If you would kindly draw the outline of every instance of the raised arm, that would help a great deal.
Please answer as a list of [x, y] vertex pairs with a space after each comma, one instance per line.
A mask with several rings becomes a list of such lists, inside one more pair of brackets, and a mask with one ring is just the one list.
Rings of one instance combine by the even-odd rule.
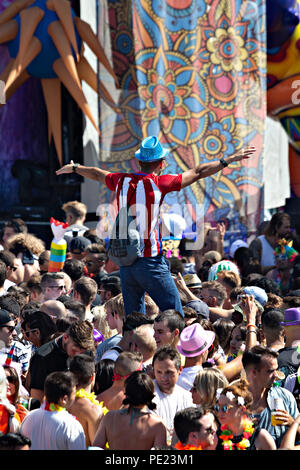
[[299, 445], [295, 445], [297, 434], [300, 430], [300, 414], [291, 425], [284, 435], [283, 438], [281, 442], [280, 449], [291, 450], [299, 450], [300, 446]]
[[205, 178], [214, 174], [221, 170], [226, 166], [231, 164], [231, 163], [240, 161], [245, 159], [245, 160], [250, 158], [252, 154], [256, 151], [256, 147], [249, 147], [233, 154], [233, 155], [226, 157], [226, 159], [217, 160], [215, 161], [201, 164], [196, 167], [192, 169], [188, 170], [182, 174], [182, 188], [188, 186], [193, 183], [200, 179]]
[[93, 180], [98, 181], [101, 183], [105, 183], [105, 178], [108, 173], [109, 175], [109, 172], [105, 170], [101, 169], [97, 167], [89, 167], [75, 163], [71, 159], [70, 163], [63, 166], [58, 170], [56, 171], [56, 175], [66, 174], [73, 173], [74, 171], [78, 174], [82, 176]]

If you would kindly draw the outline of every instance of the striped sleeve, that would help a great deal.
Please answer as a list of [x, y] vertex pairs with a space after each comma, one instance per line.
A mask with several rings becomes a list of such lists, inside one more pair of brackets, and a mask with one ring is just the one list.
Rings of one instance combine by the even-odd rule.
[[114, 191], [115, 191], [117, 186], [120, 179], [125, 174], [121, 173], [110, 173], [106, 175], [105, 179], [105, 183], [109, 190]]
[[182, 186], [182, 174], [176, 175], [171, 175], [165, 174], [167, 175], [162, 175], [157, 177], [157, 179], [156, 183], [163, 195], [173, 191], [180, 191]]

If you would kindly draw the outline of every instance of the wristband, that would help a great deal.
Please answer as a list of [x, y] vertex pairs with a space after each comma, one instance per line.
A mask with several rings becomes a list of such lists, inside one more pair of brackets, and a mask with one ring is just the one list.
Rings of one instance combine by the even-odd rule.
[[79, 165], [79, 163], [74, 163], [72, 169], [74, 174], [75, 172], [76, 174], [76, 171]]
[[224, 160], [226, 159], [222, 158], [219, 160], [223, 167], [223, 168], [228, 166], [228, 163]]
[[254, 327], [256, 331], [257, 327], [255, 324], [247, 324], [246, 326], [246, 330], [247, 329], [251, 327]]
[[253, 333], [257, 334], [256, 328], [255, 330], [253, 329], [249, 329], [246, 331], [246, 335], [249, 333]]

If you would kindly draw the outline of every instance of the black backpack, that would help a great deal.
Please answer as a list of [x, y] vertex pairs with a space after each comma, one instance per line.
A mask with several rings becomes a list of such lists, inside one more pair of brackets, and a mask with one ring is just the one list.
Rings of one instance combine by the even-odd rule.
[[136, 227], [136, 222], [135, 218], [131, 213], [130, 206], [129, 204], [135, 191], [134, 190], [127, 204], [127, 206], [120, 209], [114, 224], [110, 237], [108, 249], [108, 256], [117, 266], [127, 266], [132, 265], [141, 256], [140, 249], [140, 235]]

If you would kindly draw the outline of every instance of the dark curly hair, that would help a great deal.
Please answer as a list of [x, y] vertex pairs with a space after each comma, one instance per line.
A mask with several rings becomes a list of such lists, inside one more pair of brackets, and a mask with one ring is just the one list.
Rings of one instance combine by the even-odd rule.
[[153, 401], [154, 395], [154, 384], [152, 380], [148, 374], [141, 371], [134, 371], [125, 381], [125, 395], [126, 397], [123, 401], [123, 405], [129, 405], [129, 408], [141, 405], [145, 405], [151, 410], [156, 409], [156, 405]]
[[263, 277], [258, 278], [254, 279], [247, 283], [247, 285], [249, 285], [259, 287], [263, 289], [267, 294], [270, 293], [277, 295], [281, 298], [281, 292], [279, 287], [276, 283], [276, 282], [263, 276]]

